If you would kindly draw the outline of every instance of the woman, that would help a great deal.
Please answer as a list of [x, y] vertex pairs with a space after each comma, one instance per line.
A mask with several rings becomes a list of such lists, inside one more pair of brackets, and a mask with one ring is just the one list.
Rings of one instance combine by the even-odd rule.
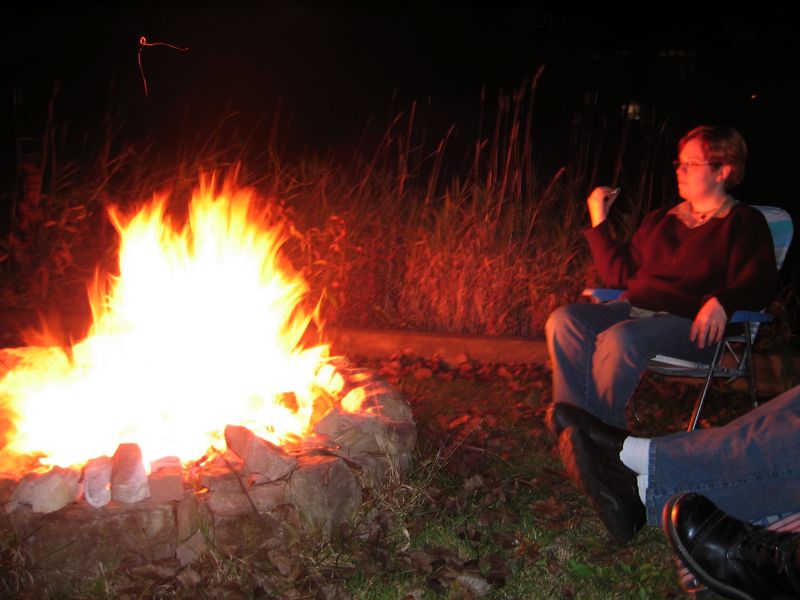
[[577, 304], [565, 306], [552, 313], [545, 327], [553, 369], [553, 402], [581, 406], [610, 425], [626, 427], [625, 408], [637, 386], [649, 358], [659, 353], [706, 363], [711, 357], [713, 346], [723, 335], [728, 316], [737, 310], [761, 310], [774, 294], [777, 278], [772, 239], [762, 213], [739, 202], [727, 191], [742, 181], [748, 149], [740, 133], [733, 128], [700, 126], [687, 133], [678, 143], [679, 158], [674, 162], [681, 204], [649, 213], [631, 239], [621, 244], [612, 238], [607, 216], [616, 194], [608, 187], [596, 187], [587, 200], [592, 226], [584, 232], [600, 275], [606, 286], [626, 289], [620, 301], [599, 305]]

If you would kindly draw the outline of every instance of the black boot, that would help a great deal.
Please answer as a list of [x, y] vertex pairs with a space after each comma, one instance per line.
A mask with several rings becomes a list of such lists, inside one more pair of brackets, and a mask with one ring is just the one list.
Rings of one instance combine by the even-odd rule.
[[626, 430], [612, 426], [602, 421], [586, 410], [571, 404], [563, 403], [554, 403], [548, 410], [545, 417], [545, 424], [558, 439], [562, 431], [569, 427], [581, 429], [587, 433], [594, 443], [618, 453], [621, 451], [624, 440], [630, 435]]
[[559, 452], [567, 473], [571, 480], [584, 492], [603, 523], [609, 532], [618, 542], [623, 543], [631, 539], [646, 523], [646, 513], [645, 508], [639, 497], [636, 474], [622, 463], [616, 451], [596, 444], [584, 430], [569, 426], [559, 437]]
[[766, 599], [800, 598], [800, 533], [776, 532], [746, 523], [728, 515], [706, 498], [698, 494], [686, 493], [673, 497], [664, 507], [663, 524], [668, 540], [677, 554], [693, 574], [715, 592], [726, 597], [745, 600]]

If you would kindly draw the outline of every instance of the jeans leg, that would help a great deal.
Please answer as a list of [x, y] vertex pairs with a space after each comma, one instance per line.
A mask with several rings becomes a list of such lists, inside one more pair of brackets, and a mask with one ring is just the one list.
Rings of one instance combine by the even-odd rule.
[[547, 342], [552, 365], [553, 377], [553, 401], [576, 405], [593, 412], [597, 403], [597, 394], [592, 374], [592, 358], [595, 352], [595, 341], [598, 334], [609, 327], [628, 318], [631, 306], [625, 302], [612, 302], [605, 304], [573, 304], [561, 307], [550, 315], [545, 327]]
[[635, 391], [646, 368], [647, 360], [658, 354], [699, 361], [710, 361], [713, 355], [713, 349], [708, 348], [701, 350], [689, 338], [692, 321], [679, 316], [665, 314], [641, 319], [629, 319], [615, 324], [598, 335], [592, 362], [592, 376], [597, 389], [596, 405], [590, 410], [603, 421], [622, 428], [627, 428], [625, 409]]
[[727, 512], [740, 519], [748, 521], [779, 513], [800, 512], [800, 386], [797, 386], [722, 427], [678, 433], [651, 440], [649, 461], [649, 483], [646, 495], [647, 518], [650, 524], [661, 525], [663, 507], [672, 496], [681, 492], [696, 492], [706, 496]]

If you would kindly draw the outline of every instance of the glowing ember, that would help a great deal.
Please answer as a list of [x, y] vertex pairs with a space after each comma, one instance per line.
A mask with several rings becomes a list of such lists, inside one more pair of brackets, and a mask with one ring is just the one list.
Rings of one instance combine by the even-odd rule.
[[4, 454], [42, 455], [42, 464], [78, 465], [93, 457], [112, 454], [120, 442], [138, 443], [148, 461], [171, 455], [186, 461], [201, 457], [211, 445], [224, 447], [222, 431], [227, 424], [242, 425], [275, 443], [308, 433], [317, 400], [337, 392], [343, 382], [327, 362], [328, 346], [301, 348], [300, 341], [312, 318], [300, 306], [308, 285], [280, 259], [281, 228], [254, 214], [254, 192], [225, 186], [218, 193], [213, 182], [202, 182], [192, 199], [187, 224], [178, 231], [167, 222], [164, 214], [165, 198], [158, 198], [130, 219], [111, 211], [111, 217], [120, 234], [119, 276], [94, 285], [90, 292], [94, 323], [87, 337], [66, 352], [59, 348], [17, 349], [22, 360], [0, 383], [0, 401], [11, 414], [14, 431]]

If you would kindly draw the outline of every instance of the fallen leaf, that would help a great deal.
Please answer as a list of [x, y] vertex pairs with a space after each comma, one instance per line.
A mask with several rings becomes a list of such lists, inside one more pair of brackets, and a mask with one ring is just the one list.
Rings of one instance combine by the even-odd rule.
[[395, 377], [398, 375], [398, 371], [386, 366], [379, 368], [378, 373], [380, 376], [388, 378]]
[[523, 558], [526, 562], [531, 563], [537, 562], [542, 557], [540, 545], [536, 542], [525, 538], [520, 541], [519, 545], [514, 555], [517, 558]]
[[496, 374], [500, 377], [501, 377], [505, 379], [511, 379], [515, 376], [506, 368], [507, 367], [501, 366], [497, 369]]
[[563, 568], [559, 562], [555, 560], [549, 560], [547, 563], [546, 568], [549, 574], [555, 576], [561, 575], [564, 571]]
[[508, 533], [504, 532], [494, 532], [491, 537], [494, 543], [504, 549], [509, 549], [514, 547], [518, 545], [518, 541], [516, 537]]
[[493, 585], [500, 587], [504, 586], [512, 572], [511, 563], [499, 554], [495, 554], [483, 559], [487, 567], [486, 579]]
[[175, 561], [167, 561], [158, 563], [152, 563], [139, 567], [130, 568], [130, 572], [138, 577], [159, 581], [166, 581], [175, 577], [180, 564]]
[[470, 415], [463, 415], [450, 421], [447, 426], [448, 429], [453, 429], [458, 427], [470, 421], [471, 417]]
[[483, 576], [477, 573], [465, 572], [456, 576], [455, 581], [455, 585], [471, 592], [474, 596], [481, 597], [485, 595], [490, 591], [492, 586]]
[[475, 542], [479, 542], [483, 537], [483, 532], [473, 526], [469, 525], [461, 525], [456, 528], [456, 534], [461, 538], [470, 541]]
[[533, 503], [531, 507], [531, 511], [539, 515], [547, 517], [551, 519], [559, 518], [564, 514], [566, 509], [565, 505], [554, 497], [551, 497], [545, 500], [539, 500]]
[[350, 600], [353, 596], [339, 585], [333, 584], [327, 584], [318, 587], [314, 596], [315, 600]]
[[430, 378], [433, 376], [433, 372], [430, 368], [421, 367], [414, 370], [413, 377], [417, 380], [421, 380]]
[[177, 575], [177, 579], [184, 587], [188, 587], [193, 586], [199, 584], [202, 578], [198, 572], [193, 568], [186, 568]]
[[576, 594], [575, 588], [569, 585], [566, 585], [561, 587], [560, 593], [561, 598], [569, 599], [574, 598]]
[[452, 363], [460, 366], [465, 364], [469, 364], [469, 358], [466, 354], [462, 352], [454, 356], [452, 360]]
[[291, 580], [295, 580], [300, 576], [300, 572], [295, 569], [297, 561], [280, 548], [276, 548], [267, 552], [267, 556], [270, 562], [279, 572], [284, 577]]
[[465, 480], [463, 484], [463, 488], [466, 492], [470, 492], [474, 491], [483, 487], [485, 483], [483, 477], [479, 474], [475, 474]]
[[408, 553], [412, 564], [415, 569], [421, 572], [430, 574], [433, 570], [432, 563], [432, 559], [429, 553], [424, 550], [416, 549]]
[[498, 523], [502, 523], [505, 515], [502, 511], [493, 509], [488, 509], [483, 511], [482, 511], [477, 520], [478, 524], [484, 527], [490, 527]]

